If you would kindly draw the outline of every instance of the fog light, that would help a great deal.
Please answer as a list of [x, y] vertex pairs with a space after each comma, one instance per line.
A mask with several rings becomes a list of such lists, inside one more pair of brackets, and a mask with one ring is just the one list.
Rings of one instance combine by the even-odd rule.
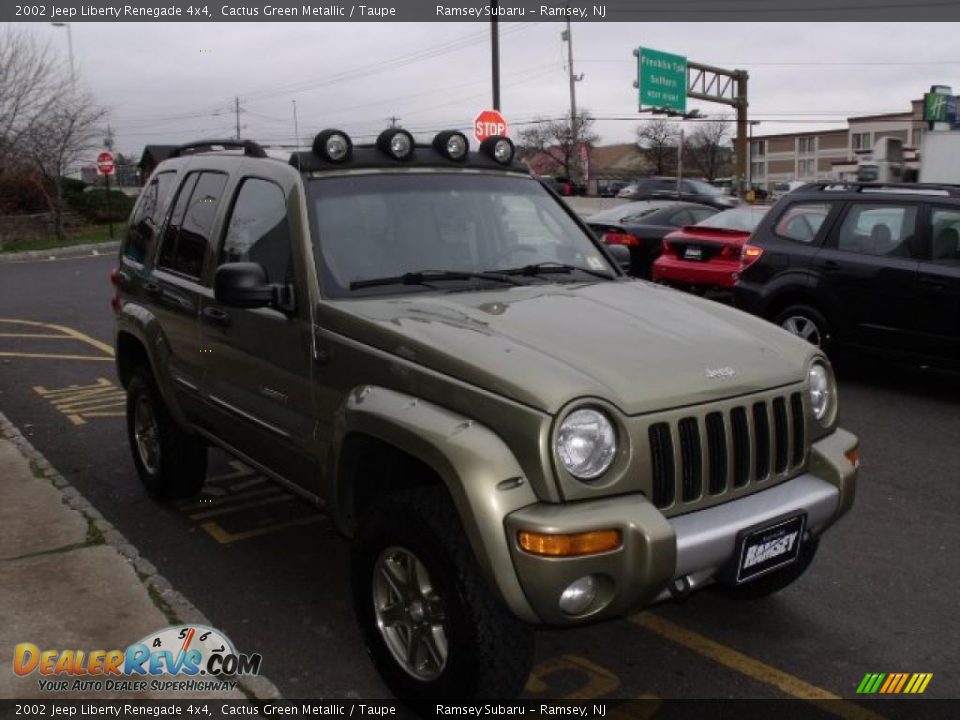
[[465, 135], [457, 131], [443, 131], [434, 138], [433, 145], [436, 150], [440, 152], [449, 159], [456, 161], [462, 161], [466, 159], [469, 148], [469, 144]]
[[352, 152], [352, 143], [347, 135], [341, 131], [332, 129], [323, 131], [316, 136], [313, 145], [313, 152], [329, 162], [340, 163], [349, 159]]
[[481, 150], [497, 162], [504, 165], [510, 164], [513, 159], [514, 153], [514, 148], [513, 144], [508, 138], [500, 136], [492, 136], [485, 139], [481, 145]]
[[560, 597], [559, 606], [563, 613], [574, 616], [584, 614], [596, 600], [599, 584], [594, 575], [587, 575], [576, 580], [565, 588]]
[[412, 157], [414, 146], [414, 141], [412, 135], [408, 132], [404, 130], [394, 128], [390, 128], [381, 133], [378, 137], [376, 144], [380, 151], [402, 161], [408, 160]]

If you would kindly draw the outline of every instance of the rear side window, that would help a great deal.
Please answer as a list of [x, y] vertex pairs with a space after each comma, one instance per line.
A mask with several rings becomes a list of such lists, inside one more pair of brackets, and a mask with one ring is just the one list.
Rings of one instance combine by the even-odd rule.
[[211, 172], [190, 174], [181, 189], [165, 232], [157, 265], [192, 279], [200, 279], [212, 227], [221, 196], [227, 180], [227, 174]]
[[837, 238], [837, 249], [865, 255], [897, 257], [911, 257], [916, 225], [917, 210], [915, 206], [886, 204], [882, 205], [854, 203], [849, 209]]
[[158, 230], [162, 222], [162, 218], [166, 210], [176, 173], [169, 171], [155, 175], [142, 193], [133, 214], [128, 228], [123, 252], [124, 256], [141, 264], [151, 255]]
[[810, 245], [815, 239], [831, 208], [830, 203], [801, 203], [792, 205], [786, 210], [778, 221], [774, 229], [775, 234], [783, 238]]
[[960, 209], [934, 208], [931, 214], [931, 258], [934, 262], [955, 265], [960, 265]]
[[256, 178], [248, 178], [243, 181], [237, 194], [228, 224], [220, 256], [219, 264], [244, 261], [258, 263], [266, 270], [269, 281], [273, 283], [293, 283], [293, 273], [290, 233], [285, 196], [280, 187], [271, 182]]

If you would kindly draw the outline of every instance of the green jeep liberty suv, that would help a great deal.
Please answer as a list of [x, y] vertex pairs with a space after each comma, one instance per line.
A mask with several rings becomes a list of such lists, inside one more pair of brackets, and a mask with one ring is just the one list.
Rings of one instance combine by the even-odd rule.
[[134, 209], [113, 278], [118, 373], [128, 391], [127, 424], [135, 467], [148, 492], [162, 499], [194, 495], [204, 483], [207, 445], [218, 445], [323, 509], [352, 541], [353, 597], [370, 655], [390, 689], [401, 698], [508, 697], [521, 692], [531, 664], [533, 625], [570, 626], [625, 614], [712, 585], [736, 597], [757, 597], [789, 585], [810, 565], [820, 537], [853, 503], [858, 460], [857, 438], [836, 427], [837, 393], [830, 363], [817, 348], [762, 320], [713, 302], [630, 278], [581, 220], [516, 161], [510, 140], [490, 137], [474, 152], [461, 132], [441, 132], [429, 145], [394, 127], [363, 147], [335, 129], [318, 134], [311, 149], [278, 161], [253, 142], [208, 142], [180, 148], [156, 168]]

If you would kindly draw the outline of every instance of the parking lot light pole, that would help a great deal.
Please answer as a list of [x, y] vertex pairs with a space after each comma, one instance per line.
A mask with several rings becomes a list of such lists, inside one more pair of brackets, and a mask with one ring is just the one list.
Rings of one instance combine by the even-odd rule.
[[67, 22], [52, 22], [51, 25], [55, 27], [65, 27], [67, 31], [70, 72], [71, 82], [75, 82], [76, 77], [75, 74], [75, 68], [72, 38], [71, 23]]
[[500, 111], [500, 80], [499, 57], [499, 39], [497, 15], [498, 4], [498, 0], [491, 0], [490, 4], [491, 16], [491, 39], [492, 73], [492, 95], [493, 109]]

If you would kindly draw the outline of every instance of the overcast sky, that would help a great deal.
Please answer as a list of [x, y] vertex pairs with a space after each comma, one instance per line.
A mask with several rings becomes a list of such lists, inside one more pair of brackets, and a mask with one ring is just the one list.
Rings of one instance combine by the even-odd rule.
[[[119, 151], [138, 156], [146, 143], [178, 143], [201, 137], [235, 135], [234, 97], [240, 96], [242, 136], [271, 143], [291, 143], [295, 137], [293, 104], [296, 100], [301, 138], [310, 138], [323, 127], [338, 127], [357, 137], [374, 135], [386, 126], [391, 115], [411, 131], [470, 126], [474, 114], [491, 103], [489, 26], [485, 23], [363, 24], [331, 23], [73, 23], [72, 36], [78, 77], [110, 111]], [[675, 53], [706, 64], [749, 70], [750, 117], [765, 121], [753, 131], [758, 134], [842, 125], [848, 115], [905, 111], [932, 84], [960, 85], [960, 56], [955, 52], [958, 24], [720, 23], [581, 23], [573, 28], [574, 67], [585, 76], [576, 86], [578, 106], [603, 119], [595, 125], [604, 143], [629, 141], [641, 117], [637, 112], [634, 47], [644, 46]], [[569, 113], [569, 88], [561, 23], [501, 23], [502, 109], [515, 128], [539, 115], [553, 117]], [[67, 58], [67, 30], [44, 24], [25, 26], [57, 51]], [[729, 112], [724, 106], [689, 101], [711, 116]]]

